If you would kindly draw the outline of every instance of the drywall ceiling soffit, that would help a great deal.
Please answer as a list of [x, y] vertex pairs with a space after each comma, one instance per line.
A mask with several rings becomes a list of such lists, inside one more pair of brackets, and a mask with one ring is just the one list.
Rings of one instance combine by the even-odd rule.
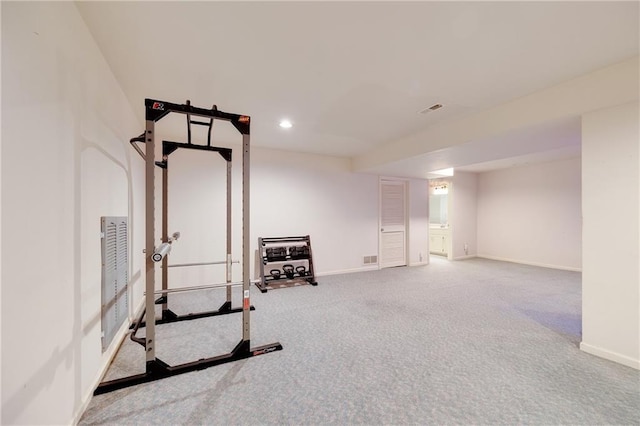
[[[533, 145], [539, 152], [545, 152], [544, 144], [526, 145], [516, 143], [519, 135], [537, 133], [535, 129], [556, 128], [554, 123], [580, 116], [586, 112], [631, 102], [637, 102], [640, 94], [640, 57], [630, 59], [498, 106], [472, 114], [458, 121], [439, 123], [422, 132], [374, 149], [352, 160], [355, 170], [372, 173], [403, 169], [407, 173], [415, 173], [415, 177], [424, 175], [426, 164], [419, 159], [438, 158], [437, 166], [425, 170], [433, 170], [470, 164], [468, 160], [473, 159], [477, 162], [485, 162], [487, 167], [491, 159], [486, 157], [491, 154], [494, 159], [503, 159], [510, 155], [515, 157], [533, 154], [530, 150]], [[566, 151], [559, 148], [572, 147], [571, 141], [580, 141], [579, 125], [568, 129], [574, 133], [570, 138], [563, 134], [544, 130], [545, 137], [554, 143], [562, 144], [547, 152], [556, 151], [560, 157]], [[446, 159], [455, 159], [459, 164], [447, 164]], [[483, 151], [473, 150], [476, 146], [486, 147]], [[468, 161], [461, 162], [461, 152]], [[450, 157], [446, 154], [451, 152], [458, 153]], [[557, 131], [567, 128], [559, 126]]]
[[[448, 121], [452, 122], [638, 54], [638, 4], [633, 2], [402, 2], [77, 2], [77, 7], [142, 123], [144, 97], [180, 102], [189, 99], [197, 106], [216, 104], [221, 110], [252, 115], [252, 142], [255, 146], [349, 157], [361, 156], [384, 145]], [[185, 139], [185, 122], [179, 120], [164, 128], [173, 140]], [[221, 125], [214, 132], [219, 141], [236, 140], [238, 132]], [[443, 103], [444, 109], [424, 115], [417, 112], [435, 103]], [[283, 131], [276, 123], [285, 116], [295, 124], [289, 131]]]
[[456, 171], [481, 172], [541, 162], [559, 160], [579, 156], [581, 152], [581, 117], [572, 117], [564, 119], [510, 131], [484, 139], [480, 139], [382, 165], [368, 171], [372, 173], [394, 176], [411, 177], [431, 179], [441, 177], [430, 172], [453, 167]]

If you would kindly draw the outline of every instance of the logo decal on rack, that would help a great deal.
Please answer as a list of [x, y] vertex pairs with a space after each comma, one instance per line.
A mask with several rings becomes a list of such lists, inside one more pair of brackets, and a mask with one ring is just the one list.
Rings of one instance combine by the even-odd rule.
[[243, 309], [246, 310], [250, 309], [250, 292], [249, 290], [245, 290], [243, 294]]
[[268, 348], [267, 348], [260, 350], [253, 351], [253, 356], [261, 355], [275, 351], [277, 349], [274, 347], [270, 347]]
[[152, 106], [152, 109], [157, 110], [164, 110], [164, 104], [160, 102], [154, 102]]

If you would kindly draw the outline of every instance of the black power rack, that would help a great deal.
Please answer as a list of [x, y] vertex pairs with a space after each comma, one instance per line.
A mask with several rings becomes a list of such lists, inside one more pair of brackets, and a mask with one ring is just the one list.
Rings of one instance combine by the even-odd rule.
[[[260, 266], [260, 281], [255, 284], [264, 294], [270, 289], [291, 287], [309, 284], [317, 286], [315, 279], [310, 237], [306, 236], [284, 237], [267, 237], [258, 239], [258, 248], [261, 259]], [[265, 273], [265, 266], [272, 263], [282, 264], [282, 270], [275, 268]]]

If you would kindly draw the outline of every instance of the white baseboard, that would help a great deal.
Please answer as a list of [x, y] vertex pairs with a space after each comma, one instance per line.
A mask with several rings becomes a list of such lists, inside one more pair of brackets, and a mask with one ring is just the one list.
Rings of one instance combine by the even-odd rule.
[[453, 260], [462, 260], [474, 258], [478, 257], [475, 255], [466, 255], [464, 256], [459, 256], [452, 259]]
[[[125, 338], [127, 337], [130, 325], [132, 324], [132, 319], [123, 324], [116, 334], [114, 339], [109, 347], [102, 356], [103, 364], [93, 381], [88, 393], [84, 395], [82, 402], [75, 414], [73, 418], [72, 425], [77, 425], [92, 399], [93, 393], [102, 380], [115, 357]], [[143, 297], [137, 311], [140, 312], [144, 304], [145, 300]]]
[[634, 359], [630, 357], [598, 347], [582, 342], [580, 344], [580, 349], [585, 352], [623, 365], [628, 366], [635, 369], [640, 370], [640, 359]]
[[531, 262], [520, 260], [499, 257], [481, 254], [479, 254], [475, 257], [482, 258], [492, 260], [502, 261], [521, 264], [533, 266], [542, 267], [553, 269], [564, 270], [576, 272], [582, 272], [582, 269], [573, 267], [559, 265], [543, 264], [544, 263]]
[[[340, 270], [328, 271], [314, 274], [318, 277], [334, 275], [352, 273], [369, 271], [380, 270], [379, 265], [373, 265], [369, 266], [366, 266], [355, 268]], [[417, 262], [408, 264], [409, 267], [429, 265], [429, 261], [423, 261], [421, 262]]]
[[350, 273], [361, 272], [368, 271], [379, 270], [379, 266], [377, 265], [365, 266], [357, 268], [339, 270], [327, 271], [314, 274], [318, 277]]

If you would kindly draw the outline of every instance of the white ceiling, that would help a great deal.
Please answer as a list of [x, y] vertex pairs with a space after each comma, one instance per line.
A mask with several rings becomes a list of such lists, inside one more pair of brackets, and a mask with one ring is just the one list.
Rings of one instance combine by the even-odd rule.
[[[208, 107], [215, 103], [220, 110], [252, 116], [252, 145], [277, 149], [352, 157], [422, 130], [439, 121], [454, 120], [537, 91], [639, 54], [639, 2], [255, 2], [78, 2], [78, 8], [143, 125], [144, 97], [180, 103], [189, 98], [194, 106]], [[555, 159], [580, 154], [579, 120], [569, 119], [503, 135], [498, 139], [477, 141], [384, 166], [377, 172], [422, 177], [429, 171], [456, 165], [474, 172], [528, 162]], [[168, 122], [164, 129], [168, 139], [185, 140], [185, 119]], [[215, 131], [215, 138], [222, 141], [238, 135], [223, 126]], [[278, 127], [278, 120], [287, 117], [295, 126], [287, 131]], [[425, 115], [417, 112], [438, 102], [445, 107]]]

